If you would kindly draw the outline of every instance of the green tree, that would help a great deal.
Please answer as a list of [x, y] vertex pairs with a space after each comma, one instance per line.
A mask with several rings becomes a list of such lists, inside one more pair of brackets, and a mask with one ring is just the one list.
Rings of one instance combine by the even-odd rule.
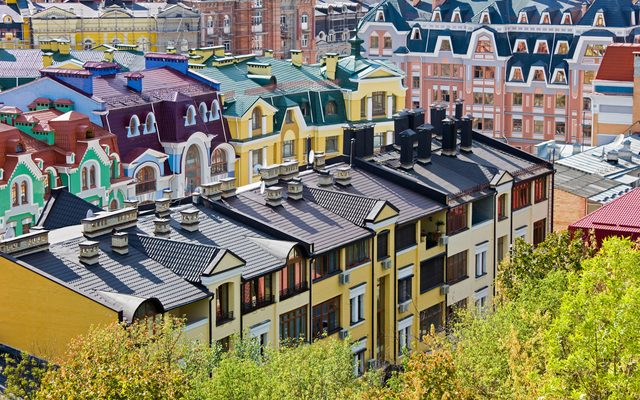
[[28, 398], [37, 391], [41, 380], [46, 371], [46, 365], [27, 354], [23, 353], [18, 357], [14, 358], [7, 355], [4, 356], [4, 367], [0, 368], [0, 372], [7, 378], [5, 384], [6, 388], [4, 393], [8, 396], [18, 398]]

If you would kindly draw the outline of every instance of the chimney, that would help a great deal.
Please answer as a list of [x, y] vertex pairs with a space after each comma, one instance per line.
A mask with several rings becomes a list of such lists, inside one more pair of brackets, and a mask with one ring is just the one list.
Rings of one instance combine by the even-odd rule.
[[619, 155], [617, 150], [611, 150], [606, 153], [606, 161], [612, 163], [612, 164], [616, 164], [618, 163]]
[[292, 160], [279, 165], [279, 179], [284, 181], [288, 181], [292, 179], [297, 177], [299, 173], [299, 164], [297, 160]]
[[32, 254], [49, 248], [48, 234], [49, 230], [37, 229], [40, 227], [33, 227], [30, 232], [16, 237], [11, 227], [7, 227], [4, 238], [0, 240], [0, 253], [8, 254], [14, 257], [19, 257], [25, 255]]
[[112, 234], [112, 251], [118, 254], [123, 255], [128, 254], [128, 233], [124, 232], [116, 232]]
[[70, 41], [68, 40], [62, 39], [58, 39], [58, 50], [59, 54], [64, 55], [69, 55], [70, 53]]
[[316, 170], [320, 170], [325, 167], [325, 163], [326, 157], [324, 152], [316, 152], [314, 156], [314, 169]]
[[297, 67], [301, 67], [302, 65], [302, 51], [300, 50], [292, 50], [290, 51], [291, 55], [291, 64]]
[[103, 61], [108, 62], [114, 62], [114, 54], [115, 50], [113, 49], [108, 49], [104, 51], [103, 56]]
[[280, 206], [282, 203], [282, 187], [277, 186], [273, 186], [265, 189], [266, 202], [269, 206], [274, 207]]
[[222, 191], [222, 182], [218, 181], [219, 182], [214, 182], [206, 183], [201, 185], [202, 192], [202, 196], [203, 196], [213, 201], [221, 199]]
[[442, 121], [445, 117], [446, 112], [443, 108], [436, 104], [432, 104], [430, 108], [430, 118], [431, 124], [434, 128], [434, 132], [437, 139], [442, 140]]
[[142, 73], [136, 72], [126, 73], [125, 77], [127, 80], [127, 87], [135, 91], [136, 92], [142, 92], [143, 85], [142, 87], [144, 75]]
[[459, 119], [458, 120], [462, 118], [463, 110], [463, 100], [461, 99], [457, 99], [455, 102], [455, 115], [454, 113], [455, 119]]
[[266, 186], [272, 186], [277, 184], [279, 179], [280, 173], [280, 164], [272, 164], [274, 165], [267, 166], [260, 168], [260, 173], [262, 181], [264, 182]]
[[456, 133], [454, 129], [454, 121], [446, 117], [442, 122], [442, 155], [451, 156], [456, 156]]
[[167, 218], [157, 218], [153, 220], [154, 224], [154, 234], [158, 237], [168, 238], [170, 235], [170, 224], [169, 226], [170, 220]]
[[170, 199], [164, 198], [159, 199], [155, 200], [155, 213], [157, 217], [164, 218], [169, 216], [170, 212]]
[[417, 128], [418, 143], [417, 154], [417, 161], [423, 164], [427, 164], [431, 162], [431, 150], [432, 142], [433, 126], [429, 124], [424, 124]]
[[333, 177], [330, 171], [325, 169], [323, 169], [318, 171], [318, 186], [323, 187], [333, 186]]
[[351, 183], [351, 167], [349, 166], [341, 166], [343, 167], [338, 167], [335, 171], [334, 177], [335, 179], [336, 184], [343, 186], [349, 186]]
[[91, 96], [93, 95], [93, 76], [91, 72], [85, 69], [80, 70], [62, 69], [53, 67], [43, 68], [40, 72], [42, 76], [54, 77], [56, 80], [60, 80], [73, 87]]
[[267, 58], [273, 58], [274, 51], [271, 49], [265, 49], [264, 52], [264, 57]]
[[473, 118], [468, 115], [461, 118], [459, 123], [460, 129], [460, 150], [464, 152], [472, 152], [473, 140], [472, 128], [472, 124]]
[[[344, 128], [343, 135], [343, 154], [350, 155], [353, 150], [353, 157], [368, 159], [372, 157], [374, 150], [373, 146], [374, 136], [374, 124], [358, 124], [356, 125], [350, 125]], [[352, 144], [352, 139], [354, 140], [353, 145]]]
[[128, 229], [137, 225], [138, 210], [130, 207], [126, 207], [113, 211], [102, 211], [88, 216], [81, 221], [82, 225], [82, 231], [84, 236], [90, 239], [96, 238], [107, 234], [111, 234], [114, 230]]
[[172, 197], [173, 190], [168, 188], [163, 190], [163, 198], [167, 199], [171, 199]]
[[400, 168], [407, 170], [413, 169], [413, 162], [414, 164], [413, 155], [413, 146], [414, 140], [416, 133], [411, 130], [406, 130], [400, 134]]
[[248, 75], [271, 76], [272, 74], [272, 67], [270, 63], [246, 62]]
[[181, 227], [185, 230], [191, 232], [195, 232], [199, 230], [199, 210], [195, 208], [189, 208], [191, 209], [182, 210], [180, 211], [181, 217]]
[[288, 182], [288, 188], [287, 186], [288, 195], [288, 199], [295, 200], [299, 200], [303, 198], [303, 185], [302, 181], [298, 178], [296, 178]]
[[623, 145], [622, 149], [619, 150], [618, 154], [620, 159], [622, 159], [626, 161], [631, 161], [633, 153], [632, 152], [631, 147], [631, 143], [630, 139], [627, 139], [623, 141]]
[[46, 52], [42, 54], [42, 58], [43, 68], [47, 68], [51, 66], [53, 63], [53, 53], [49, 52]]
[[400, 139], [399, 135], [406, 130], [409, 129], [409, 113], [406, 111], [402, 111], [397, 114], [393, 116], [394, 122], [394, 144], [400, 145]]
[[325, 59], [326, 71], [326, 75], [327, 79], [331, 80], [335, 80], [336, 79], [336, 75], [338, 60], [338, 54], [333, 52], [331, 53], [327, 53]]
[[225, 178], [221, 179], [221, 187], [222, 191], [221, 195], [223, 199], [229, 198], [235, 196], [236, 192], [236, 189], [235, 178], [229, 177], [230, 178]]
[[96, 241], [91, 241], [87, 240], [79, 243], [79, 261], [84, 264], [88, 266], [98, 264], [99, 260], [99, 243]]
[[145, 56], [145, 69], [151, 69], [163, 67], [167, 67], [173, 69], [186, 75], [188, 71], [188, 58], [185, 56], [176, 54], [148, 53]]
[[128, 199], [124, 201], [124, 207], [127, 208], [132, 208], [136, 210], [138, 209], [138, 203], [139, 203], [137, 199]]
[[177, 52], [176, 48], [173, 46], [167, 46], [166, 49], [166, 53], [169, 54], [176, 54]]
[[417, 128], [425, 123], [425, 114], [424, 109], [420, 108], [416, 108], [408, 111], [408, 129], [415, 131], [417, 131]]

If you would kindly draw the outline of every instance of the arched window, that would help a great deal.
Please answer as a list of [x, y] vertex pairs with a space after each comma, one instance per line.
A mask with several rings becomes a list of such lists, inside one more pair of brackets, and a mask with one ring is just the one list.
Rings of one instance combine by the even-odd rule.
[[50, 197], [51, 187], [51, 183], [52, 177], [50, 173], [45, 171], [44, 176], [43, 182], [44, 192], [44, 196], [45, 200], [49, 198]]
[[89, 187], [91, 188], [95, 188], [96, 186], [96, 169], [94, 165], [91, 165], [89, 168]]
[[451, 22], [458, 23], [462, 22], [461, 21], [461, 15], [460, 11], [456, 9], [453, 13], [452, 16]]
[[210, 116], [209, 120], [211, 121], [218, 120], [220, 117], [220, 106], [218, 100], [213, 100], [213, 101], [211, 105]]
[[603, 27], [605, 26], [605, 22], [604, 15], [602, 12], [598, 12], [595, 17], [594, 24], [594, 26], [599, 27]]
[[145, 193], [156, 192], [156, 176], [155, 171], [151, 166], [147, 166], [140, 169], [136, 174], [136, 195], [140, 195]]
[[230, 28], [230, 17], [227, 15], [225, 15], [223, 19], [223, 24], [224, 32], [227, 33], [229, 32]]
[[252, 113], [252, 127], [254, 130], [257, 129], [261, 129], [262, 125], [262, 113], [260, 109], [261, 108], [255, 107]]
[[193, 192], [201, 185], [202, 165], [200, 151], [197, 145], [192, 144], [187, 151], [185, 161], [185, 193], [189, 194]]
[[138, 136], [140, 132], [139, 131], [140, 122], [138, 117], [137, 115], [133, 115], [130, 120], [130, 122], [128, 127], [127, 136], [129, 137]]
[[190, 105], [187, 110], [185, 117], [185, 126], [187, 126], [194, 125], [196, 122], [195, 118], [196, 114], [195, 106], [191, 105]]
[[144, 134], [148, 134], [155, 133], [156, 131], [156, 121], [154, 113], [150, 112], [152, 113], [147, 114], [146, 120], [145, 121]]
[[211, 163], [211, 175], [216, 175], [226, 173], [228, 172], [227, 159], [227, 155], [225, 150], [217, 148], [213, 151]]
[[81, 171], [81, 184], [82, 190], [87, 190], [88, 188], [88, 181], [87, 170], [86, 168], [82, 168]]
[[20, 202], [23, 206], [24, 205], [29, 203], [28, 198], [29, 197], [27, 181], [25, 180], [24, 179], [20, 185]]
[[116, 199], [112, 199], [112, 200], [109, 205], [109, 209], [110, 211], [114, 211], [118, 209], [118, 201]]
[[337, 111], [336, 101], [330, 101], [326, 104], [325, 111], [326, 115], [336, 115]]
[[209, 121], [208, 120], [207, 112], [208, 114], [208, 112], [206, 104], [203, 102], [201, 102], [199, 106], [199, 112], [201, 119], [205, 122]]
[[414, 40], [420, 40], [421, 38], [421, 32], [419, 27], [413, 27], [411, 33], [411, 39]]
[[85, 39], [83, 42], [83, 49], [86, 50], [91, 50], [94, 46], [94, 44], [92, 40], [90, 39]]
[[25, 150], [24, 144], [22, 142], [18, 142], [16, 146], [16, 153], [23, 153]]
[[11, 191], [11, 202], [12, 206], [19, 206], [19, 187], [17, 182], [16, 182], [12, 184]]

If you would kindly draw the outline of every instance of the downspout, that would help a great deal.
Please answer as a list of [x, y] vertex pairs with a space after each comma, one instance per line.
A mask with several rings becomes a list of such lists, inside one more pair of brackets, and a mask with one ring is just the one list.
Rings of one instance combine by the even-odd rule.
[[[315, 268], [317, 261], [315, 257], [311, 260], [310, 258], [310, 264], [309, 275], [310, 279], [309, 288], [309, 311], [307, 315], [309, 316], [307, 323], [306, 321], [307, 327], [307, 332], [309, 333], [307, 336], [307, 342], [312, 344], [313, 338], [312, 326], [313, 310], [313, 303], [312, 299], [313, 299], [312, 295], [313, 289], [313, 277], [312, 273], [311, 268]], [[314, 254], [314, 245], [312, 242], [310, 245], [310, 254]]]
[[551, 192], [551, 196], [548, 196], [551, 202], [550, 209], [551, 207], [550, 218], [550, 228], [549, 233], [553, 232], [554, 226], [554, 208], [555, 200], [554, 202], [555, 191], [553, 190], [555, 183], [554, 185], [555, 179], [555, 166], [554, 169], [551, 175], [551, 185], [547, 190]]
[[493, 284], [493, 297], [495, 300], [496, 290], [496, 285], [495, 285], [497, 273], [497, 266], [498, 264], [496, 251], [497, 243], [496, 239], [497, 233], [497, 224], [498, 220], [496, 217], [496, 207], [498, 195], [497, 189], [494, 194], [493, 213], [494, 218], [493, 225], [493, 280], [492, 278]]
[[212, 303], [215, 297], [213, 293], [212, 292], [210, 297], [209, 304], [209, 315], [208, 322], [209, 328], [208, 332], [209, 342], [209, 346], [211, 349], [213, 340], [212, 337], [212, 331], [213, 327], [212, 320]]
[[397, 353], [396, 349], [397, 341], [397, 288], [396, 283], [397, 285], [397, 250], [395, 244], [396, 230], [394, 226], [394, 261], [393, 284], [392, 286], [393, 288], [392, 304], [393, 310], [393, 347], [392, 345], [393, 353], [393, 358], [395, 361]]
[[370, 359], [375, 358], [375, 353], [376, 341], [374, 340], [375, 334], [375, 317], [376, 313], [375, 306], [376, 283], [375, 278], [375, 264], [376, 260], [374, 238], [377, 243], [377, 234], [374, 230], [374, 236], [371, 242], [371, 258], [372, 262], [371, 275], [371, 294], [372, 292], [371, 301], [372, 306], [371, 308], [372, 312], [371, 319], [371, 352]]

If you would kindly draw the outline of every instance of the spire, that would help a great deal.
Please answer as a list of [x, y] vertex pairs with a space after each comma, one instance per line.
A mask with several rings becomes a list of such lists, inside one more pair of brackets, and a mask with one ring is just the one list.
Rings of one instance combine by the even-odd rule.
[[352, 31], [354, 32], [353, 36], [349, 41], [349, 42], [351, 46], [351, 55], [355, 57], [356, 59], [360, 59], [362, 58], [361, 51], [361, 47], [364, 42], [364, 40], [363, 40], [358, 37], [357, 30]]

